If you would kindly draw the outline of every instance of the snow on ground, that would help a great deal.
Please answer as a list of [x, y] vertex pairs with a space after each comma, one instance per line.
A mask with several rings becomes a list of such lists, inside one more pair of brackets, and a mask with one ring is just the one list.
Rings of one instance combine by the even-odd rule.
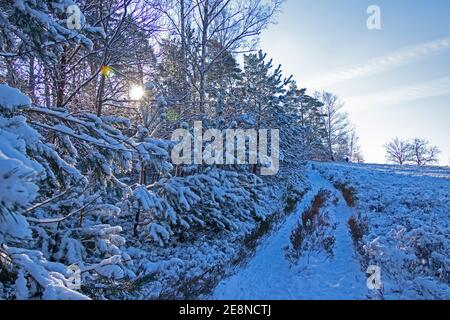
[[[197, 233], [185, 239], [184, 243], [179, 242], [163, 247], [155, 247], [151, 250], [129, 247], [126, 252], [135, 260], [130, 262], [129, 266], [143, 282], [137, 286], [132, 285], [133, 290], [115, 292], [110, 298], [117, 299], [194, 299], [207, 297], [220, 279], [230, 273], [233, 267], [248, 258], [241, 255], [244, 248], [243, 239], [257, 227], [256, 221], [253, 220], [242, 222], [238, 230], [229, 231], [225, 230], [212, 235], [207, 233]], [[268, 178], [267, 185], [268, 192], [260, 208], [266, 214], [283, 214], [285, 203], [286, 190], [290, 185], [301, 191], [307, 188], [304, 176], [304, 168], [300, 167], [288, 172], [280, 172], [279, 176]], [[246, 255], [251, 256], [253, 252], [246, 252]], [[262, 235], [263, 239], [268, 235]]]
[[[352, 242], [347, 226], [347, 222], [351, 214], [351, 210], [346, 204], [341, 194], [336, 191], [333, 186], [316, 172], [310, 169], [308, 175], [312, 188], [298, 207], [295, 214], [290, 217], [278, 232], [269, 238], [265, 242], [257, 251], [256, 255], [247, 266], [228, 279], [223, 280], [213, 293], [213, 299], [244, 299], [248, 300], [287, 299], [365, 299], [367, 295], [366, 278], [362, 271], [354, 250]], [[301, 256], [298, 265], [293, 265], [286, 259], [285, 249], [289, 244], [292, 231], [300, 220], [302, 212], [310, 205], [314, 197], [319, 191], [324, 189], [329, 191], [338, 198], [337, 204], [332, 205], [328, 210], [332, 220], [337, 224], [334, 232], [335, 242], [332, 257], [328, 256], [322, 252], [308, 252]]]
[[[376, 165], [362, 165], [311, 163], [307, 172], [311, 189], [295, 212], [277, 232], [270, 237], [257, 249], [256, 256], [243, 268], [217, 286], [212, 299], [375, 299], [450, 299], [450, 234], [449, 230], [450, 214], [450, 169], [448, 168]], [[339, 200], [327, 205], [326, 212], [335, 224], [334, 232], [335, 242], [332, 256], [316, 251], [304, 252], [296, 265], [286, 259], [285, 250], [290, 244], [290, 237], [304, 211], [318, 192], [324, 189]], [[382, 286], [380, 290], [368, 290], [365, 271], [370, 266], [380, 267]], [[342, 192], [342, 185], [356, 195], [356, 202], [351, 209]], [[362, 232], [359, 239], [354, 231], [350, 232], [349, 221], [352, 216]]]
[[334, 183], [342, 183], [356, 190], [356, 212], [359, 224], [367, 229], [360, 241], [361, 261], [363, 265], [376, 265], [381, 268], [383, 287], [382, 295], [386, 299], [450, 299], [450, 168], [425, 167], [376, 165], [320, 164], [314, 164], [325, 177]]
[[22, 94], [19, 90], [8, 86], [9, 85], [0, 84], [0, 109], [5, 109], [8, 111], [13, 111], [20, 107], [27, 107], [31, 104], [31, 100], [26, 96]]

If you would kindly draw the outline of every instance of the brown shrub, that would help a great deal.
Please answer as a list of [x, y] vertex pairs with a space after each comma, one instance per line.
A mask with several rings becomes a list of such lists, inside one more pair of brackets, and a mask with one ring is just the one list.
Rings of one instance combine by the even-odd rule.
[[257, 228], [255, 229], [244, 237], [244, 245], [247, 249], [251, 250], [255, 249], [258, 244], [259, 240], [269, 233], [272, 230], [273, 226], [278, 219], [273, 215], [271, 216], [265, 220], [260, 222]]
[[368, 226], [366, 222], [357, 218], [357, 217], [353, 216], [349, 219], [348, 224], [350, 231], [350, 233], [352, 237], [355, 242], [359, 242], [363, 240], [364, 235], [368, 233]]
[[298, 224], [296, 228], [293, 231], [290, 238], [292, 244], [292, 248], [296, 251], [298, 251], [300, 250], [304, 240], [305, 236], [306, 235], [303, 227], [299, 224]]
[[298, 224], [294, 229], [290, 237], [291, 246], [285, 249], [287, 250], [286, 254], [286, 258], [293, 263], [295, 263], [300, 257], [302, 250], [302, 246], [304, 242], [306, 236], [306, 232], [302, 224], [303, 223], [298, 223]]
[[216, 266], [199, 275], [191, 277], [182, 277], [178, 279], [174, 279], [173, 282], [168, 285], [165, 290], [161, 292], [157, 299], [158, 300], [196, 300], [200, 298], [211, 294], [224, 276], [225, 272], [223, 266]]
[[306, 209], [303, 213], [301, 219], [302, 217], [302, 224], [305, 229], [313, 229], [315, 224], [318, 222], [318, 218], [320, 213], [320, 209], [325, 205], [326, 200], [328, 196], [328, 192], [322, 190], [314, 198], [310, 208]]
[[350, 187], [342, 183], [335, 183], [334, 186], [337, 189], [342, 193], [344, 199], [349, 207], [355, 207], [356, 205], [357, 200], [356, 191], [353, 187]]
[[294, 189], [294, 187], [290, 186], [289, 185], [285, 199], [286, 204], [284, 210], [287, 214], [291, 213], [296, 209], [297, 205], [297, 204], [305, 195], [308, 191], [308, 189], [301, 191]]
[[328, 197], [331, 194], [327, 191], [321, 190], [314, 198], [310, 207], [303, 212], [301, 216], [301, 220], [294, 229], [291, 234], [290, 239], [291, 245], [286, 250], [286, 258], [294, 264], [300, 258], [301, 253], [305, 246], [309, 245], [305, 243], [306, 237], [316, 236], [320, 238], [320, 245], [328, 252], [332, 252], [335, 240], [332, 236], [325, 237], [324, 232], [329, 226], [329, 224], [324, 216], [320, 211], [324, 207]]
[[323, 241], [323, 244], [324, 248], [327, 252], [331, 254], [333, 252], [333, 248], [336, 241], [335, 237], [331, 236], [327, 236]]

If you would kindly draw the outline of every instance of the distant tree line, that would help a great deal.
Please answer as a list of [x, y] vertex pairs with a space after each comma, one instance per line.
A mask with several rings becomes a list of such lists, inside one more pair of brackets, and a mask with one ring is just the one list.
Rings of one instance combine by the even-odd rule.
[[439, 162], [439, 157], [440, 152], [439, 148], [430, 144], [430, 142], [424, 139], [417, 138], [409, 140], [404, 140], [396, 138], [385, 145], [386, 153], [386, 160], [392, 163], [399, 164], [399, 165], [412, 164], [420, 166], [424, 166], [436, 164]]

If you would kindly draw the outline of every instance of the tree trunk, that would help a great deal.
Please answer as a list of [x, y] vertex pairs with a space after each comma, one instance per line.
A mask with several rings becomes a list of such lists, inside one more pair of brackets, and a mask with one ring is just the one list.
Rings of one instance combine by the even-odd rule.
[[57, 81], [56, 102], [56, 106], [58, 107], [62, 106], [64, 102], [64, 98], [66, 82], [66, 66], [67, 64], [66, 49], [65, 47], [64, 51], [61, 56], [60, 63], [58, 70]]
[[200, 98], [200, 106], [199, 110], [201, 115], [205, 115], [206, 86], [205, 84], [206, 72], [206, 67], [207, 47], [208, 37], [209, 15], [209, 0], [204, 0], [203, 11], [202, 30], [201, 49], [201, 53], [200, 76], [200, 87], [199, 85], [200, 94], [199, 92]]
[[29, 75], [28, 88], [29, 94], [33, 101], [35, 100], [35, 58], [33, 57], [32, 56], [29, 60]]
[[189, 93], [188, 73], [187, 60], [187, 53], [186, 32], [186, 28], [185, 5], [185, 0], [180, 0], [180, 17], [181, 47], [182, 60], [183, 70], [183, 92], [184, 98], [183, 96], [183, 101], [186, 101]]
[[102, 73], [101, 75], [99, 87], [97, 93], [97, 100], [96, 113], [99, 118], [102, 114], [103, 102], [104, 88], [106, 79], [104, 74]]
[[50, 108], [51, 104], [51, 96], [49, 80], [50, 81], [49, 75], [48, 73], [49, 73], [48, 69], [45, 69], [44, 74], [44, 90], [45, 106], [48, 108]]

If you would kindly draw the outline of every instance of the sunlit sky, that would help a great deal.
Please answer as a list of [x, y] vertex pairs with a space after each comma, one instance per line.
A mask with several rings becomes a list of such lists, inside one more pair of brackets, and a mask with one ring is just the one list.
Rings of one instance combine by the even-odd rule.
[[[357, 128], [366, 162], [385, 163], [384, 144], [395, 137], [407, 139], [416, 137], [425, 138], [441, 149], [441, 164], [450, 165], [449, 123], [450, 119], [450, 0], [338, 0], [287, 0], [278, 18], [278, 23], [262, 33], [261, 47], [273, 59], [275, 64], [281, 64], [286, 75], [292, 74], [300, 86], [311, 90], [322, 89], [338, 94], [346, 103], [345, 110], [349, 113], [351, 121]], [[381, 8], [382, 30], [369, 30], [366, 25], [368, 6], [374, 4]]]

